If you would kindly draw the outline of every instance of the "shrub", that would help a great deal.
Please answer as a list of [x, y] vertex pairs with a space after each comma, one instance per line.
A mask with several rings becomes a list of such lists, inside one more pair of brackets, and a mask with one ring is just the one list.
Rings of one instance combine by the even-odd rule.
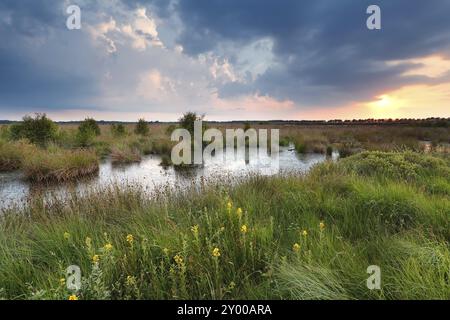
[[77, 146], [82, 147], [88, 147], [93, 145], [94, 141], [95, 135], [94, 131], [88, 130], [79, 130], [76, 135], [76, 142]]
[[87, 132], [91, 132], [92, 133], [96, 136], [99, 136], [101, 133], [100, 127], [98, 125], [95, 119], [91, 118], [86, 118], [80, 125], [78, 128], [79, 132], [83, 132], [83, 133]]
[[102, 133], [101, 132], [100, 128], [95, 120], [91, 118], [86, 118], [80, 125], [78, 128], [78, 133], [77, 131], [76, 138], [77, 146], [85, 147], [92, 146], [94, 142], [95, 137], [100, 135]]
[[55, 140], [58, 128], [56, 124], [44, 114], [36, 114], [34, 118], [30, 116], [23, 117], [23, 122], [11, 125], [10, 131], [12, 138], [16, 140], [20, 139], [25, 138], [34, 144], [41, 146], [45, 146], [51, 141]]
[[289, 137], [281, 137], [279, 141], [279, 145], [284, 147], [288, 147], [289, 146], [291, 141]]
[[140, 118], [138, 122], [135, 129], [135, 134], [146, 136], [144, 135], [148, 135], [149, 131], [148, 123], [144, 120], [146, 119]]
[[116, 137], [122, 137], [126, 135], [127, 134], [126, 129], [124, 125], [120, 123], [116, 124], [112, 124], [111, 126], [111, 130], [112, 134]]
[[183, 115], [179, 120], [179, 123], [180, 127], [185, 129], [189, 131], [193, 136], [194, 133], [194, 124], [196, 121], [200, 121], [204, 119], [204, 116], [199, 116], [194, 112], [188, 112], [184, 114]]

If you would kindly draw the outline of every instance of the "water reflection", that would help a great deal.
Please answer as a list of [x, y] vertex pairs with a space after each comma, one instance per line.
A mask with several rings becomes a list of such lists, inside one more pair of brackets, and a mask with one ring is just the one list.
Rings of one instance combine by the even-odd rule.
[[[71, 190], [80, 191], [105, 187], [114, 184], [121, 186], [133, 184], [138, 184], [151, 191], [163, 185], [178, 185], [197, 183], [202, 179], [208, 179], [217, 176], [243, 177], [250, 174], [271, 175], [278, 173], [278, 168], [273, 166], [270, 162], [270, 155], [265, 159], [253, 160], [244, 154], [237, 157], [234, 161], [223, 163], [217, 154], [203, 165], [192, 168], [174, 169], [173, 167], [165, 168], [160, 166], [161, 160], [160, 156], [152, 156], [144, 157], [142, 162], [124, 166], [112, 165], [110, 161], [102, 162], [97, 176], [81, 180], [74, 183], [46, 185], [34, 185], [24, 181], [23, 176], [20, 172], [6, 173], [0, 173], [0, 210], [14, 205], [23, 206], [30, 198], [46, 196], [50, 194], [55, 194], [63, 197], [66, 192]], [[280, 148], [279, 161], [279, 171], [284, 172], [288, 171], [305, 172], [314, 165], [327, 159], [324, 155], [316, 154], [299, 155], [291, 148]]]

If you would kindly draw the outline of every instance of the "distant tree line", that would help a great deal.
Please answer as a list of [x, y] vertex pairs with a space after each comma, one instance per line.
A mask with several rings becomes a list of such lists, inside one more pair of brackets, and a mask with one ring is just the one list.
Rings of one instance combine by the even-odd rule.
[[[255, 124], [265, 124], [269, 123], [274, 124], [290, 124], [313, 125], [401, 125], [420, 126], [443, 127], [450, 127], [450, 118], [431, 117], [429, 118], [419, 119], [411, 118], [389, 119], [363, 119], [343, 120], [339, 119], [329, 120], [270, 120], [266, 121], [252, 120], [217, 121], [206, 121], [209, 123], [245, 123], [246, 125]], [[112, 121], [99, 120], [95, 122], [99, 125], [126, 124], [138, 124], [138, 127], [142, 125], [142, 118], [137, 122]], [[85, 121], [59, 121], [58, 124], [81, 124]], [[12, 124], [17, 123], [20, 121], [0, 120], [0, 124]], [[169, 122], [149, 121], [145, 123], [165, 123], [174, 124], [178, 121]], [[145, 128], [144, 131], [139, 132], [145, 132]]]

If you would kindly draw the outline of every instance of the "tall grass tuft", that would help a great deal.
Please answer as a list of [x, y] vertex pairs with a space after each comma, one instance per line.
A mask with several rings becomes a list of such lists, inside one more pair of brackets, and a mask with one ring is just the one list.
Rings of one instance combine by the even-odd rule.
[[26, 156], [32, 154], [36, 151], [36, 147], [23, 140], [15, 142], [7, 142], [0, 139], [0, 171], [9, 171], [16, 170], [22, 167], [22, 164]]
[[36, 182], [58, 182], [74, 180], [86, 176], [92, 175], [98, 172], [99, 168], [97, 155], [93, 152], [88, 150], [67, 150], [56, 148], [49, 148], [48, 150], [38, 149], [32, 154], [27, 155], [23, 162], [23, 170], [26, 177], [29, 181]]

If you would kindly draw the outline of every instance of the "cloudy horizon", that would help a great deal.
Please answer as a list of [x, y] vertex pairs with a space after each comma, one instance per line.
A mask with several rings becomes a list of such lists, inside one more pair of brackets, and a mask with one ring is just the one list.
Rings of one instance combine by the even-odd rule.
[[[56, 120], [80, 120], [90, 116], [97, 119], [132, 121], [144, 116], [149, 121], [175, 121], [183, 112], [192, 111], [207, 115], [207, 120], [314, 120], [373, 118], [409, 118], [450, 117], [450, 1], [436, 0], [434, 6], [419, 0], [341, 1], [317, 0], [313, 1], [201, 0], [194, 1], [164, 0], [67, 0], [56, 3], [52, 0], [1, 0], [0, 10], [0, 119], [19, 120], [25, 113], [44, 112]], [[382, 30], [368, 30], [366, 8], [375, 3], [381, 8]], [[66, 29], [67, 9], [71, 4], [81, 7], [81, 30]]]

